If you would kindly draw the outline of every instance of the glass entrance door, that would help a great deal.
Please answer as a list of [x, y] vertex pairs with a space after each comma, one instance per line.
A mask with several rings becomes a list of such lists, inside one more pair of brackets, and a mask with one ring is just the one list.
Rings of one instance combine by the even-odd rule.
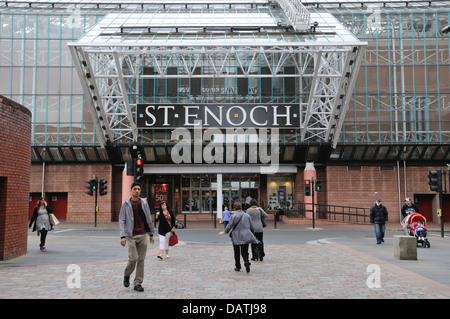
[[[182, 213], [217, 213], [217, 180], [216, 175], [203, 175], [199, 176], [189, 175], [183, 175], [181, 178]], [[223, 205], [232, 211], [234, 202], [239, 201], [244, 205], [250, 197], [259, 201], [259, 175], [223, 175], [222, 182], [222, 187]]]
[[188, 213], [197, 213], [201, 212], [202, 204], [202, 202], [200, 196], [200, 192], [199, 190], [191, 189], [183, 189], [182, 192], [182, 212], [183, 214]]
[[183, 214], [191, 212], [192, 202], [189, 189], [183, 189], [182, 191], [181, 200], [182, 198], [181, 205], [181, 210]]
[[191, 213], [197, 213], [201, 212], [201, 208], [202, 202], [201, 204], [200, 190], [196, 189], [192, 189], [191, 192], [192, 200]]
[[211, 191], [209, 190], [202, 190], [202, 195], [201, 202], [202, 212], [207, 213], [207, 212], [211, 212], [211, 206], [212, 202]]
[[239, 200], [242, 204], [244, 209], [248, 206], [249, 199], [256, 199], [259, 203], [259, 175], [223, 175], [223, 203], [229, 210], [233, 210], [233, 203]]
[[215, 176], [212, 180], [208, 175], [202, 175], [201, 177], [195, 176], [183, 175], [182, 178], [182, 213], [209, 213], [217, 211], [215, 206], [217, 202], [216, 195], [217, 197], [217, 191], [212, 189], [211, 181], [216, 181]]

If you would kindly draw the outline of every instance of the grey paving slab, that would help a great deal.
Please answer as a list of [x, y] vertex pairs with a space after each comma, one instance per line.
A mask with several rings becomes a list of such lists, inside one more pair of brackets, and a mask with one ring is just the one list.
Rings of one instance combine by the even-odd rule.
[[[294, 230], [265, 230], [265, 243], [266, 257], [263, 262], [252, 262], [250, 273], [234, 271], [233, 251], [228, 236], [217, 236], [219, 230], [179, 230], [180, 243], [171, 249], [170, 258], [160, 261], [155, 257], [159, 251], [158, 241], [153, 245], [149, 245], [145, 265], [144, 292], [137, 292], [122, 285], [123, 273], [127, 260], [127, 249], [120, 246], [114, 229], [87, 229], [66, 226], [65, 231], [55, 231], [48, 236], [48, 249], [44, 254], [38, 250], [38, 237], [33, 233], [29, 232], [28, 253], [16, 259], [0, 262], [0, 298], [5, 299], [210, 299], [219, 300], [242, 299], [450, 299], [450, 286], [437, 276], [433, 279], [417, 270], [427, 264], [439, 270], [442, 277], [447, 276], [448, 270], [442, 265], [434, 265], [422, 255], [432, 251], [419, 251], [419, 261], [402, 263], [393, 259], [392, 235], [386, 237], [386, 244], [376, 245], [372, 237], [372, 228], [363, 228], [359, 231], [344, 229], [333, 231], [312, 231], [305, 228]], [[435, 254], [450, 247], [450, 239], [434, 237]], [[448, 259], [448, 255], [441, 255]]]

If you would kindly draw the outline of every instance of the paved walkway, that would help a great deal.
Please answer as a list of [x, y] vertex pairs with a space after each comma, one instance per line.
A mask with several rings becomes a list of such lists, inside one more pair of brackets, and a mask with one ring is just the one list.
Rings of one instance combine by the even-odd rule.
[[[304, 244], [265, 244], [266, 256], [263, 262], [252, 262], [250, 273], [234, 271], [232, 244], [183, 242], [171, 249], [171, 258], [159, 262], [156, 257], [159, 250], [157, 240], [154, 246], [149, 245], [145, 267], [144, 292], [135, 292], [132, 287], [126, 288], [122, 285], [123, 273], [127, 260], [125, 248], [108, 260], [77, 263], [71, 267], [73, 260], [50, 265], [26, 264], [19, 266], [12, 261], [0, 262], [0, 298], [36, 298], [65, 299], [78, 298], [101, 299], [134, 299], [138, 298], [165, 299], [169, 298], [184, 299], [241, 299], [340, 298], [385, 299], [420, 298], [450, 298], [450, 287], [427, 278], [352, 248], [344, 244], [323, 240], [313, 240]], [[82, 245], [88, 245], [94, 238], [81, 238], [70, 246], [61, 240], [59, 245], [53, 238], [51, 254], [74, 248], [82, 251]], [[42, 252], [36, 251], [39, 239], [33, 232], [29, 237], [29, 245], [34, 250], [22, 258], [30, 258]], [[117, 236], [103, 238], [106, 247], [108, 241], [114, 242], [117, 248]], [[110, 226], [99, 225], [97, 230], [109, 228]], [[64, 227], [77, 227], [73, 224]]]

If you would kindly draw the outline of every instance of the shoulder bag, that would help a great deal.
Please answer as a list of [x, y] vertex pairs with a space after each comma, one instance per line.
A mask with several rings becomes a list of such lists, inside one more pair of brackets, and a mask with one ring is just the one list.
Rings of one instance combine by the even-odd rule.
[[229, 235], [230, 238], [232, 238], [232, 233], [236, 228], [240, 222], [243, 216], [244, 215], [242, 215], [238, 222], [236, 224], [230, 232]]

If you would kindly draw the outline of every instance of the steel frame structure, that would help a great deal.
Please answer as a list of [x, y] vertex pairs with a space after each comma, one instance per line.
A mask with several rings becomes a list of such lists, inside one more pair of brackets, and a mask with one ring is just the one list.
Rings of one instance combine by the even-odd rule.
[[[301, 124], [301, 142], [327, 142], [336, 147], [358, 71], [363, 57], [365, 43], [354, 38], [351, 42], [341, 40], [333, 42], [320, 40], [312, 41], [276, 41], [264, 40], [266, 36], [259, 28], [256, 32], [259, 41], [184, 41], [175, 45], [163, 45], [160, 40], [159, 45], [141, 39], [132, 45], [119, 41], [107, 43], [80, 40], [68, 45], [84, 90], [88, 94], [92, 104], [91, 113], [94, 119], [101, 144], [136, 142], [141, 138], [134, 117], [142, 79], [199, 78], [231, 78], [296, 77], [300, 94]], [[163, 35], [141, 26], [131, 26], [126, 31], [123, 26], [113, 28], [101, 26], [100, 36], [111, 38], [139, 38], [143, 35], [154, 38]], [[314, 26], [309, 30], [296, 31], [300, 25], [298, 21], [291, 21], [296, 17], [288, 19], [292, 25], [277, 33], [277, 37], [305, 36], [310, 40], [316, 31]], [[255, 65], [261, 61], [270, 70], [266, 75], [255, 71]], [[295, 74], [283, 74], [282, 69], [286, 64], [295, 67]], [[150, 67], [155, 70], [154, 74], [144, 74], [143, 67]], [[168, 74], [168, 68], [175, 65], [178, 70], [177, 74]], [[225, 31], [225, 35], [236, 35], [236, 30]], [[241, 27], [241, 31], [248, 35], [250, 29]], [[203, 36], [213, 37], [214, 33], [203, 32]], [[328, 31], [327, 34], [336, 34], [336, 30]], [[281, 3], [291, 3], [299, 1], [289, 0]], [[230, 64], [234, 71], [230, 72]], [[201, 72], [196, 72], [201, 66]]]

